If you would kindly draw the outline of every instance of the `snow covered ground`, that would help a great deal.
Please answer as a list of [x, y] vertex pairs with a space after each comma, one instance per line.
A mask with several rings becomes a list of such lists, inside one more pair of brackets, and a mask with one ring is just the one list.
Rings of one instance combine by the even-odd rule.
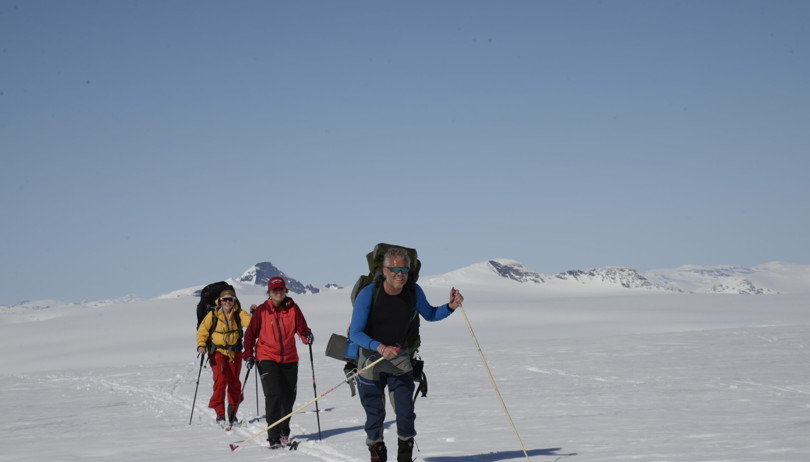
[[[810, 294], [805, 287], [775, 295], [680, 294], [618, 289], [554, 290], [469, 271], [420, 280], [433, 304], [445, 303], [451, 284], [464, 292], [466, 311], [531, 461], [810, 461]], [[194, 346], [195, 300], [188, 289], [148, 301], [133, 298], [75, 305], [44, 301], [0, 309], [0, 350], [4, 351], [0, 407], [0, 461], [38, 460], [193, 461], [252, 460], [366, 461], [362, 409], [345, 384], [319, 400], [322, 438], [319, 442], [314, 404], [292, 418], [293, 431], [302, 442], [298, 451], [268, 451], [263, 435], [231, 452], [229, 443], [245, 439], [266, 426], [256, 409], [256, 384], [250, 375], [240, 416], [250, 424], [228, 433], [218, 428], [206, 406], [211, 387], [211, 370], [203, 369], [193, 420], [189, 421], [199, 365]], [[418, 458], [426, 462], [527, 460], [499, 402], [460, 312], [439, 323], [422, 323], [423, 349], [430, 394], [417, 400]], [[350, 314], [349, 288], [295, 296], [316, 333], [314, 364], [318, 394], [342, 382], [342, 363], [323, 356], [329, 334], [346, 330]], [[298, 406], [315, 397], [307, 348], [298, 344], [302, 359], [299, 376]], [[261, 287], [238, 286], [239, 297], [245, 305], [263, 300]], [[390, 418], [386, 441], [393, 446], [396, 426]]]

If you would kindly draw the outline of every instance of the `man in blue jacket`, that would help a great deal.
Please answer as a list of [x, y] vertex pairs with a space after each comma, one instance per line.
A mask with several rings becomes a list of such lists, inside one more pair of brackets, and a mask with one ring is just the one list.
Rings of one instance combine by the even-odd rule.
[[385, 253], [382, 286], [375, 292], [375, 284], [370, 284], [359, 292], [354, 304], [349, 334], [350, 340], [361, 347], [358, 360], [358, 369], [362, 369], [368, 364], [382, 357], [386, 359], [357, 378], [360, 399], [366, 415], [365, 429], [372, 462], [387, 462], [387, 451], [383, 437], [383, 427], [385, 416], [385, 387], [393, 397], [396, 416], [398, 440], [397, 462], [412, 462], [413, 439], [416, 434], [414, 405], [411, 397], [415, 389], [414, 378], [406, 338], [408, 331], [418, 314], [428, 321], [438, 321], [447, 317], [463, 302], [463, 296], [455, 288], [451, 289], [449, 303], [436, 307], [430, 305], [421, 287], [407, 281], [410, 262], [407, 252], [400, 247], [392, 247]]

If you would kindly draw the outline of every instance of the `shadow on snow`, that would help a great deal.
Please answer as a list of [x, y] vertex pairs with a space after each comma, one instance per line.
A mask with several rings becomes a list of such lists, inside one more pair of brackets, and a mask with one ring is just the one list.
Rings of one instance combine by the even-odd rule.
[[[525, 459], [524, 451], [516, 450], [514, 451], [504, 451], [473, 455], [425, 457], [423, 460], [426, 462], [455, 462], [459, 461], [484, 462], [493, 462], [514, 459]], [[559, 454], [558, 451], [562, 448], [549, 448], [547, 449], [540, 449], [528, 450], [527, 453], [530, 456], [560, 456], [564, 457], [575, 456], [577, 453], [565, 454]]]
[[[523, 459], [525, 456], [523, 451], [517, 450], [512, 451], [507, 451], [493, 452], [485, 454], [453, 456], [426, 457], [422, 460], [426, 462], [457, 462], [461, 461], [480, 462], [494, 462], [515, 459]], [[322, 439], [327, 439], [342, 434], [354, 432], [363, 432], [365, 426], [361, 425], [332, 429], [322, 429], [321, 433]], [[549, 448], [543, 449], [526, 450], [529, 456], [551, 456], [568, 457], [577, 455], [576, 453], [564, 454], [557, 453], [562, 448]], [[296, 435], [295, 439], [302, 440], [318, 440], [318, 433]], [[388, 429], [396, 423], [393, 419], [384, 424], [384, 428]], [[263, 417], [254, 419], [254, 421], [265, 418]]]
[[[359, 432], [364, 435], [364, 425], [358, 425], [356, 426], [331, 429], [322, 429], [321, 433], [322, 439], [327, 439], [331, 437], [346, 433]], [[302, 440], [318, 440], [318, 432], [313, 432], [315, 433], [301, 435], [297, 435], [296, 438]], [[396, 423], [392, 420], [385, 423], [384, 426], [387, 430]]]

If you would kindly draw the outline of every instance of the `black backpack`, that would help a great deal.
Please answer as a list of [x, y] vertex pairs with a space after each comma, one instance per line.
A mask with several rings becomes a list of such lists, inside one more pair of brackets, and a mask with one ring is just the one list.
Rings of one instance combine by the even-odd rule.
[[[197, 329], [208, 313], [216, 310], [216, 301], [222, 291], [229, 290], [236, 294], [235, 288], [231, 285], [224, 281], [208, 284], [200, 291], [200, 300], [197, 306]], [[239, 352], [242, 348], [242, 340], [243, 334], [242, 330], [240, 313], [241, 307], [238, 297], [235, 296], [234, 311], [234, 315], [239, 335], [239, 339], [235, 345], [229, 347], [223, 346], [216, 347], [231, 349]], [[210, 354], [214, 349], [211, 339], [211, 335], [214, 331], [218, 322], [218, 317], [213, 315], [207, 343], [207, 348]]]

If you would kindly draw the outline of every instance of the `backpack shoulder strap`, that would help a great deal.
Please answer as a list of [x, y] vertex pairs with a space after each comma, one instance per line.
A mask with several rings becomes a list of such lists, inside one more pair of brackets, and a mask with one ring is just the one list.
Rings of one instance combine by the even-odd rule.
[[241, 308], [236, 308], [234, 311], [234, 316], [236, 323], [237, 327], [241, 332]]
[[211, 325], [209, 329], [209, 341], [212, 334], [215, 330], [218, 322], [218, 317], [216, 314], [216, 310], [212, 309], [213, 310], [210, 310], [212, 320]]
[[372, 302], [371, 306], [373, 308], [376, 304], [380, 293], [383, 288], [383, 278], [375, 278], [372, 283], [370, 283], [374, 285], [372, 296]]
[[236, 345], [237, 349], [241, 351], [243, 347], [243, 337], [244, 335], [241, 323], [241, 314], [242, 310], [239, 306], [234, 313], [236, 321], [238, 335], [238, 339]]

